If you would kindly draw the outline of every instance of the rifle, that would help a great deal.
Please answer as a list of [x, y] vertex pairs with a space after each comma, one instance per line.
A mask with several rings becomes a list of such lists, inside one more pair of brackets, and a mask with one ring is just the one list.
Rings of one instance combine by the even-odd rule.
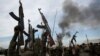
[[12, 12], [9, 13], [12, 18], [18, 21], [18, 25], [20, 28], [20, 33], [19, 36], [20, 34], [19, 39], [20, 45], [24, 45], [23, 33], [24, 27], [24, 21], [23, 17], [24, 17], [22, 5], [21, 1], [19, 1], [20, 5], [19, 10], [19, 17], [18, 17]]
[[35, 37], [34, 34], [39, 30], [35, 30], [34, 27], [32, 30], [32, 27], [30, 23], [30, 20], [28, 20], [28, 26], [29, 24], [28, 30], [28, 34], [25, 32], [23, 33], [29, 37], [25, 40], [25, 45], [24, 50], [26, 50], [28, 42], [29, 43], [31, 43], [31, 45], [29, 45], [30, 49], [31, 47], [33, 51], [33, 45], [35, 41]]
[[21, 1], [19, 0], [19, 5], [20, 3], [19, 10], [19, 17], [18, 17], [12, 12], [9, 13], [11, 17], [18, 21], [19, 33], [16, 37], [18, 37], [18, 39], [17, 50], [16, 51], [19, 56], [19, 50], [21, 45], [24, 45], [23, 33], [24, 29], [24, 18], [23, 20], [24, 16], [23, 9]]
[[41, 12], [41, 8], [38, 9], [38, 10], [42, 18], [42, 20], [44, 24], [45, 28], [48, 33], [49, 38], [50, 42], [50, 46], [54, 45], [55, 44], [53, 39], [51, 35], [51, 30], [48, 24], [48, 22], [45, 17], [43, 13]]

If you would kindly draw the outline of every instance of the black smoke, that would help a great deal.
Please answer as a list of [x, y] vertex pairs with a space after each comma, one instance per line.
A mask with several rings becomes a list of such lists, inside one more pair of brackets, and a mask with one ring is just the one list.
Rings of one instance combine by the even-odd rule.
[[73, 24], [77, 23], [84, 26], [94, 28], [99, 26], [100, 28], [100, 0], [90, 0], [92, 1], [89, 5], [88, 7], [84, 7], [84, 8], [77, 6], [79, 5], [71, 0], [65, 0], [63, 4], [63, 10], [64, 14], [62, 18], [60, 24], [59, 22], [59, 26], [62, 30], [62, 32], [66, 30], [65, 29], [69, 30], [68, 29], [73, 26], [70, 25]]

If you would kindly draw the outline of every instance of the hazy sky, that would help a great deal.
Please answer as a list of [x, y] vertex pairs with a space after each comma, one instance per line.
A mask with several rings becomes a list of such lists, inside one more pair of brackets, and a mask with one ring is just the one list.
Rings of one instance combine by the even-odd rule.
[[[24, 16], [25, 30], [27, 33], [28, 29], [28, 19], [32, 20], [31, 21], [32, 26], [37, 29], [39, 28], [36, 28], [36, 25], [41, 23], [41, 17], [38, 11], [38, 8], [42, 8], [42, 11], [46, 17], [51, 28], [51, 30], [53, 29], [53, 25], [55, 17], [56, 14], [56, 21], [55, 31], [59, 33], [60, 31], [61, 33], [61, 30], [58, 25], [59, 21], [62, 19], [63, 13], [62, 9], [64, 0], [22, 0], [23, 8], [24, 10], [24, 14], [25, 18]], [[19, 1], [20, 0], [9, 0], [11, 1], [5, 0], [0, 0], [0, 46], [7, 48], [9, 44], [9, 42], [11, 39], [14, 33], [13, 31], [14, 27], [15, 26], [17, 25], [17, 21], [12, 18], [9, 14], [9, 12], [13, 11], [16, 15], [18, 15]], [[100, 36], [100, 27], [92, 29], [88, 27], [83, 26], [79, 24], [75, 24], [77, 25], [73, 25], [76, 27], [69, 29], [71, 30], [71, 34], [73, 34], [77, 31], [79, 31], [79, 35], [78, 33], [77, 38], [78, 41], [76, 42], [81, 42], [79, 41], [83, 42], [85, 39], [86, 41], [85, 34], [87, 34], [89, 39], [96, 39], [94, 38], [98, 39]], [[79, 6], [82, 6], [87, 7], [88, 5], [89, 4], [90, 4], [92, 0], [74, 0], [74, 2], [78, 3]], [[65, 45], [66, 45], [70, 38], [67, 38], [65, 36], [63, 41]], [[38, 36], [39, 35], [40, 37], [40, 30], [37, 34], [36, 32], [36, 36]], [[55, 34], [54, 32], [54, 39], [56, 39]], [[57, 12], [57, 16], [56, 13], [56, 11]]]

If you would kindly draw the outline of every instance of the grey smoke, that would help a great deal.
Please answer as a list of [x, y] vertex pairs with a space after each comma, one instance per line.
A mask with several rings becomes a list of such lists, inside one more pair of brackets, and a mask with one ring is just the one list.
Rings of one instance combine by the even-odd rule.
[[57, 40], [60, 41], [62, 41], [62, 37], [63, 37], [65, 36], [61, 33], [60, 32], [57, 36]]
[[62, 46], [62, 40], [64, 36], [62, 33], [58, 33], [60, 34], [57, 34], [57, 41], [59, 46]]
[[85, 8], [82, 8], [78, 6], [79, 5], [75, 3], [71, 0], [65, 0], [63, 6], [63, 10], [64, 14], [62, 20], [59, 24], [59, 26], [62, 30], [63, 33], [64, 29], [66, 29], [70, 28], [71, 24], [78, 23], [85, 26], [93, 28], [96, 27], [100, 26], [100, 0], [93, 0], [89, 6]]

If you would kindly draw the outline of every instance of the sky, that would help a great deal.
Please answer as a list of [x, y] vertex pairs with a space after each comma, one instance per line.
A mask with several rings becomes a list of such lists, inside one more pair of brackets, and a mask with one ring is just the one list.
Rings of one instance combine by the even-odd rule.
[[[25, 31], [28, 32], [28, 20], [29, 18], [31, 22], [30, 22], [33, 28], [35, 28], [39, 30], [40, 31], [36, 33], [36, 37], [38, 37], [38, 35], [41, 36], [41, 31], [43, 30], [38, 29], [36, 26], [36, 25], [41, 23], [42, 19], [41, 21], [41, 17], [38, 11], [38, 8], [42, 8], [42, 10], [41, 10], [44, 14], [46, 17], [48, 21], [49, 27], [50, 25], [51, 30], [53, 30], [54, 19], [55, 21], [55, 29], [53, 35], [54, 35], [53, 37], [56, 42], [56, 38], [55, 34], [56, 36], [55, 32], [60, 33], [61, 31], [60, 27], [58, 25], [59, 23], [62, 19], [62, 17], [64, 13], [62, 8], [63, 6], [63, 2], [66, 0], [21, 0], [23, 5], [24, 13], [24, 17], [25, 15], [24, 19], [25, 27]], [[19, 1], [20, 0], [9, 0], [11, 1], [5, 0], [0, 0], [0, 46], [6, 48], [8, 48], [9, 44], [10, 41], [14, 33], [13, 29], [15, 29], [13, 28], [17, 25], [17, 21], [12, 18], [9, 14], [9, 12], [13, 11], [16, 15], [18, 15]], [[100, 27], [94, 28], [92, 29], [88, 27], [80, 25], [81, 24], [77, 24], [75, 25], [71, 25], [75, 27], [70, 29], [69, 29], [71, 33], [72, 36], [76, 31], [79, 31], [79, 34], [77, 34], [77, 43], [81, 43], [86, 40], [85, 35], [86, 33], [89, 39], [96, 39], [100, 38]], [[80, 6], [87, 7], [88, 7], [88, 6], [91, 2], [93, 0], [72, 0]], [[64, 45], [66, 46], [71, 38], [65, 37], [64, 36], [63, 41]]]

